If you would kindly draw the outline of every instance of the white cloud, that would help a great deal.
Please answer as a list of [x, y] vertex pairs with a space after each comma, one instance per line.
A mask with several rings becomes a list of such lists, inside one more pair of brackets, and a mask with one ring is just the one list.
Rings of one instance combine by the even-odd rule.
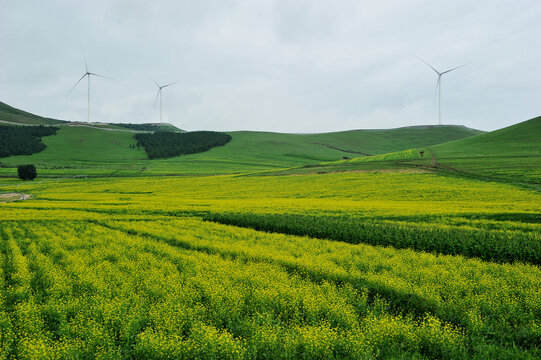
[[488, 130], [508, 125], [539, 115], [541, 48], [537, 45], [541, 32], [541, 4], [535, 1], [500, 1], [490, 2], [409, 0], [405, 1], [222, 1], [114, 1], [72, 2], [71, 1], [8, 1], [0, 14], [0, 39], [3, 49], [0, 71], [0, 101], [38, 114], [65, 119], [82, 120], [86, 118], [86, 84], [82, 83], [67, 99], [64, 95], [84, 72], [80, 43], [84, 47], [90, 69], [115, 80], [95, 79], [92, 89], [92, 113], [96, 121], [125, 122], [157, 121], [159, 114], [153, 106], [156, 89], [152, 79], [162, 83], [182, 80], [164, 92], [164, 117], [182, 128], [230, 130], [245, 129], [300, 132], [332, 131], [353, 128], [382, 128], [434, 123], [436, 119], [433, 97], [436, 78], [434, 73], [411, 55], [421, 56], [442, 70], [473, 60], [470, 65], [447, 75], [443, 83], [443, 123], [455, 123]]

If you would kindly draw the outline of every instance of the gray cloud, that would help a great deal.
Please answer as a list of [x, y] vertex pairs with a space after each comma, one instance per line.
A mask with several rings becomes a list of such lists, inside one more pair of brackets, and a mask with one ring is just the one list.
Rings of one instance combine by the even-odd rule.
[[443, 80], [443, 122], [490, 130], [540, 115], [541, 81], [541, 48], [538, 43], [541, 33], [541, 3], [534, 1], [382, 1], [156, 1], [20, 1], [4, 0], [0, 17], [0, 40], [3, 45], [0, 70], [0, 100], [19, 108], [46, 116], [72, 120], [86, 120], [86, 83], [81, 83], [68, 98], [66, 94], [85, 70], [80, 45], [84, 46], [90, 70], [115, 79], [92, 79], [92, 120], [111, 122], [156, 122], [160, 113], [153, 107], [156, 90], [153, 79], [161, 83], [182, 81], [164, 91], [164, 119], [182, 128], [228, 130], [248, 129], [293, 132], [314, 132], [364, 128], [382, 128], [435, 123], [437, 113], [434, 104], [435, 74], [411, 55], [423, 57], [439, 69], [446, 69], [472, 61], [469, 65], [445, 76]]

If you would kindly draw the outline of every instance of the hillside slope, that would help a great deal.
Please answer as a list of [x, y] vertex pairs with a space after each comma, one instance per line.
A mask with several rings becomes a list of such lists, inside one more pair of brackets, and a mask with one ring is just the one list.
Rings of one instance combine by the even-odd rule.
[[65, 121], [54, 119], [44, 117], [20, 110], [12, 107], [0, 101], [0, 121], [11, 123], [16, 123], [26, 125], [53, 125], [65, 123]]
[[289, 134], [245, 131], [231, 132], [232, 141], [226, 145], [203, 153], [183, 156], [162, 160], [147, 160], [144, 151], [129, 146], [135, 144], [132, 133], [123, 131], [113, 131], [81, 126], [62, 126], [57, 135], [43, 140], [47, 147], [43, 152], [29, 156], [17, 156], [1, 159], [3, 163], [13, 166], [24, 163], [34, 163], [51, 174], [141, 174], [184, 174], [237, 173], [261, 171], [294, 167], [363, 156], [360, 152], [371, 154], [383, 153], [455, 139], [459, 137], [470, 136], [479, 132], [463, 127], [452, 126], [432, 127], [422, 127], [382, 130], [359, 130], [322, 134]]
[[[541, 184], [541, 116], [508, 127], [491, 132], [430, 146], [423, 146], [376, 156], [361, 158], [323, 165], [317, 171], [347, 171], [369, 169], [376, 169], [417, 166], [441, 169], [460, 174], [515, 183], [528, 184]], [[298, 172], [307, 172], [305, 169]]]
[[429, 147], [435, 153], [438, 158], [471, 157], [503, 156], [507, 157], [514, 156], [541, 156], [541, 117], [537, 117], [505, 128], [471, 137], [462, 139]]
[[415, 126], [392, 129], [378, 130], [355, 130], [331, 133], [310, 135], [315, 141], [341, 147], [370, 155], [383, 154], [415, 147], [419, 147], [432, 145], [469, 137], [483, 133], [483, 131], [473, 129], [462, 126], [447, 125], [439, 126], [425, 125], [427, 126]]
[[473, 137], [434, 146], [427, 147], [428, 152], [435, 158], [437, 162], [453, 169], [472, 174], [477, 174], [481, 176], [515, 182], [535, 184], [541, 184], [541, 116], [509, 127]]

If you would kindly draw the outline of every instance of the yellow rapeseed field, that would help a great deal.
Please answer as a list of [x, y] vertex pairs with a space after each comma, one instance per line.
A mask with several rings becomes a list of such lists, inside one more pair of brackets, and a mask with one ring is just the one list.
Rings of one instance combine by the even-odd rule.
[[441, 359], [484, 358], [535, 358], [541, 356], [541, 272], [539, 265], [541, 194], [509, 185], [420, 173], [346, 173], [298, 176], [233, 176], [76, 179], [49, 179], [26, 183], [3, 180], [0, 191], [32, 194], [32, 200], [0, 204], [0, 359], [146, 358], [151, 359], [368, 359], [391, 358]]

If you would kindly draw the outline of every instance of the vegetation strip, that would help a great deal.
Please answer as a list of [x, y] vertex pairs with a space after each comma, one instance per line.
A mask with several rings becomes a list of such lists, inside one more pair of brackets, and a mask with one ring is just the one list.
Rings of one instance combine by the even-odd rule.
[[401, 223], [339, 217], [312, 216], [293, 214], [218, 213], [209, 213], [203, 216], [204, 220], [262, 231], [340, 241], [355, 244], [363, 243], [371, 245], [390, 246], [401, 249], [411, 248], [415, 250], [450, 255], [460, 255], [468, 257], [476, 257], [488, 261], [507, 262], [511, 263], [517, 261], [526, 262], [537, 265], [541, 265], [541, 242], [538, 236], [530, 233], [480, 229], [467, 229], [444, 226], [429, 226], [413, 223]]

